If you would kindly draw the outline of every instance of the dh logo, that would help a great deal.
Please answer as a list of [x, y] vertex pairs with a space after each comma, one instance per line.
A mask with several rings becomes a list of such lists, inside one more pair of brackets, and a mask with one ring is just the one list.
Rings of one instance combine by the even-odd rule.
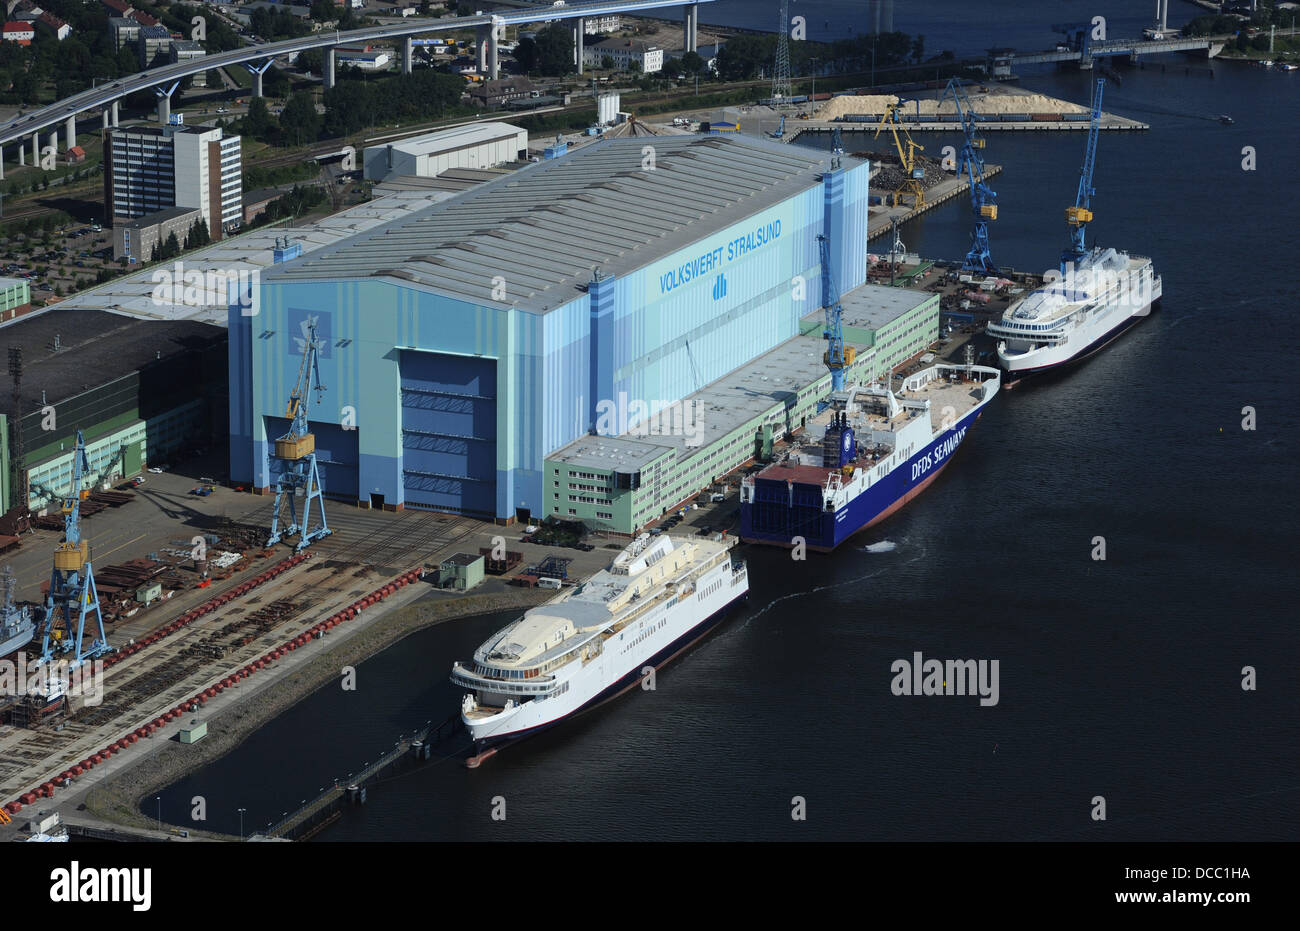
[[716, 301], [726, 296], [727, 292], [727, 286], [725, 273], [719, 275], [715, 281], [712, 291], [712, 298]]

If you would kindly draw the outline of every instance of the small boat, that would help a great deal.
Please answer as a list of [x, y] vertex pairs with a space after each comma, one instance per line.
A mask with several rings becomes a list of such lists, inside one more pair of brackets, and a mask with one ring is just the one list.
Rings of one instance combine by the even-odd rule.
[[1235, 122], [1230, 116], [1225, 114], [1221, 114], [1218, 118], [1221, 123], [1225, 125], [1231, 125]]

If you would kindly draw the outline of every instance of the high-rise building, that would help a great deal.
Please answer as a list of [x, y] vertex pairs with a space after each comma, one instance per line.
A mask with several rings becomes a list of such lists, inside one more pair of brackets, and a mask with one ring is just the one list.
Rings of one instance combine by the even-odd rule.
[[213, 240], [242, 225], [242, 166], [240, 136], [225, 136], [222, 130], [172, 125], [161, 127], [124, 127], [105, 130], [105, 213], [112, 221], [131, 220], [172, 207], [198, 208]]

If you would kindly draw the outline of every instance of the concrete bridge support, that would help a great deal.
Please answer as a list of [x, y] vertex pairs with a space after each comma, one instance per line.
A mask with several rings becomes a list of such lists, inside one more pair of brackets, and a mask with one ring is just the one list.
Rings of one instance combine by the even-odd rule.
[[584, 71], [585, 45], [585, 18], [579, 16], [573, 23], [574, 64], [578, 75], [582, 75]]
[[322, 85], [324, 90], [328, 90], [334, 88], [336, 81], [336, 77], [335, 70], [336, 66], [335, 55], [336, 47], [332, 46], [327, 46], [322, 51]]
[[71, 150], [76, 144], [76, 116], [75, 114], [68, 117], [65, 123], [65, 134], [66, 150]]
[[170, 99], [180, 86], [180, 82], [176, 81], [169, 88], [159, 87], [155, 87], [154, 91], [158, 99], [157, 111], [159, 123], [166, 126], [170, 121], [171, 117]]
[[487, 51], [490, 32], [490, 28], [486, 26], [479, 26], [476, 30], [475, 42], [476, 52], [476, 69], [479, 74], [484, 74], [487, 70]]
[[683, 8], [683, 51], [698, 51], [698, 4], [691, 4]]
[[243, 65], [253, 78], [252, 93], [254, 97], [264, 97], [264, 88], [263, 79], [266, 72], [271, 67], [273, 60], [269, 59], [259, 64], [249, 63]]
[[117, 128], [119, 125], [119, 118], [120, 114], [119, 107], [119, 101], [115, 100], [112, 104], [111, 109], [111, 123], [112, 127]]
[[412, 73], [413, 69], [413, 58], [414, 54], [413, 37], [408, 35], [403, 38], [401, 52], [401, 73], [408, 75]]

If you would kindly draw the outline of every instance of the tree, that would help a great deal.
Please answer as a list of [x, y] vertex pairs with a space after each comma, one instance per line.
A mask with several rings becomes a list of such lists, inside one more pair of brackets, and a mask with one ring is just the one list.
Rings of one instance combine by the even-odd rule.
[[643, 69], [643, 65], [640, 61], [633, 59], [629, 59], [628, 69], [627, 70], [632, 73], [637, 74], [641, 73]]
[[681, 57], [681, 68], [691, 75], [700, 73], [704, 68], [706, 63], [702, 57], [696, 51], [688, 51]]
[[199, 217], [193, 224], [186, 234], [184, 242], [184, 250], [188, 250], [208, 245], [211, 241], [210, 233], [206, 224]]
[[663, 73], [671, 77], [675, 77], [684, 70], [681, 61], [675, 58], [669, 58], [663, 61], [662, 68]]
[[319, 137], [321, 126], [321, 118], [317, 112], [314, 95], [307, 92], [300, 92], [293, 95], [285, 106], [280, 116], [280, 123], [283, 133], [297, 144], [313, 141]]
[[299, 67], [313, 74], [321, 74], [323, 71], [323, 54], [321, 50], [317, 49], [310, 49], [300, 52], [297, 58], [296, 63]]
[[248, 111], [242, 121], [244, 134], [259, 139], [264, 139], [270, 134], [273, 124], [265, 99], [261, 97], [253, 97], [250, 101]]
[[912, 60], [916, 63], [920, 62], [924, 53], [924, 35], [919, 34], [912, 40], [911, 47], [911, 52]]
[[530, 37], [522, 37], [517, 44], [513, 56], [522, 72], [527, 73], [535, 71], [538, 66], [539, 58], [539, 51], [536, 42]]
[[601, 61], [601, 68], [605, 70], [612, 70], [615, 66], [613, 58], [608, 55], [603, 55]]
[[573, 59], [574, 49], [572, 37], [568, 26], [553, 24], [539, 31], [536, 40], [539, 58], [538, 68], [543, 75], [552, 76], [567, 74], [574, 70]]
[[179, 239], [173, 231], [167, 237], [162, 245], [160, 259], [165, 260], [179, 255], [182, 249]]

